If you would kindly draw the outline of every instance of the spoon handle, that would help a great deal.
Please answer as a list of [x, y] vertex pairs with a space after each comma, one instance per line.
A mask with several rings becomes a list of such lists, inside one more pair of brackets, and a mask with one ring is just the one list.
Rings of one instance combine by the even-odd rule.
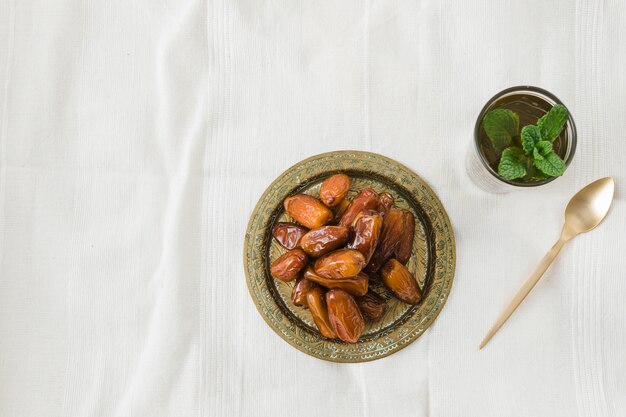
[[522, 285], [515, 295], [504, 310], [500, 314], [481, 343], [479, 348], [482, 349], [490, 340], [508, 319], [531, 291], [552, 263], [562, 248], [566, 241], [560, 238], [549, 251], [541, 260], [535, 269], [526, 281]]

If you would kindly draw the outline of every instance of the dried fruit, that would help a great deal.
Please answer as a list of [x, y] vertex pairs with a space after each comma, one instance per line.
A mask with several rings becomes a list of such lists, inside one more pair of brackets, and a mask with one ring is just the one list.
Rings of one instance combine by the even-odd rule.
[[352, 296], [346, 292], [340, 289], [334, 289], [326, 292], [326, 300], [328, 311], [328, 315], [331, 327], [334, 332], [341, 340], [352, 343], [357, 342], [363, 331], [365, 326], [365, 322], [356, 302]]
[[324, 292], [320, 287], [316, 287], [308, 291], [306, 298], [309, 309], [313, 317], [315, 323], [318, 329], [323, 336], [329, 338], [336, 338], [337, 336], [333, 330], [330, 323]]
[[291, 299], [295, 306], [306, 307], [308, 306], [306, 298], [308, 292], [313, 288], [317, 286], [315, 283], [305, 278], [298, 278], [294, 287], [292, 291]]
[[385, 264], [381, 270], [381, 276], [384, 283], [398, 299], [409, 304], [417, 304], [421, 299], [422, 293], [414, 277], [403, 264], [395, 259], [391, 259]]
[[326, 278], [316, 274], [312, 266], [308, 265], [305, 269], [303, 277], [308, 280], [316, 283], [330, 289], [338, 288], [342, 289], [351, 294], [357, 296], [362, 296], [368, 292], [369, 279], [368, 275], [362, 272], [353, 277], [337, 279]]
[[332, 220], [333, 216], [332, 211], [318, 200], [311, 196], [303, 194], [299, 194], [286, 198], [284, 201], [284, 207], [288, 215], [294, 219], [299, 223], [310, 229], [316, 229], [326, 224]]
[[344, 198], [338, 205], [334, 207], [334, 217], [333, 221], [334, 223], [338, 223], [341, 219], [347, 208], [348, 208], [350, 204], [350, 200]]
[[354, 221], [353, 226], [354, 233], [350, 242], [348, 243], [347, 248], [356, 249], [364, 255], [366, 263], [370, 260], [378, 243], [383, 223], [383, 217], [381, 216], [375, 211], [366, 210], [361, 212]]
[[383, 218], [383, 223], [378, 244], [368, 265], [367, 270], [373, 272], [377, 272], [387, 260], [392, 257], [403, 238], [406, 239], [407, 229], [410, 230], [411, 236], [414, 232], [414, 222], [412, 214], [405, 210], [395, 208], [391, 208]]
[[307, 255], [300, 249], [294, 249], [285, 253], [276, 259], [272, 264], [270, 269], [271, 275], [282, 281], [287, 282], [295, 279], [306, 265], [308, 261]]
[[350, 178], [344, 174], [335, 174], [328, 178], [321, 184], [320, 191], [320, 200], [329, 207], [333, 207], [339, 204], [345, 197], [348, 193], [350, 185]]
[[386, 308], [386, 300], [381, 296], [372, 290], [369, 290], [365, 295], [360, 297], [356, 297], [355, 299], [360, 310], [365, 319], [370, 321], [374, 321], [379, 319], [383, 315]]
[[297, 194], [286, 198], [283, 202], [286, 213], [293, 218], [292, 222], [277, 222], [272, 229], [272, 235], [280, 245], [289, 250], [273, 262], [270, 269], [271, 275], [284, 282], [295, 280], [291, 293], [291, 300], [294, 305], [309, 309], [319, 331], [325, 338], [339, 338], [343, 341], [353, 343], [358, 341], [365, 328], [365, 321], [379, 320], [384, 316], [388, 300], [371, 289], [384, 283], [396, 297], [405, 302], [415, 304], [419, 302], [422, 296], [420, 287], [414, 277], [404, 266], [411, 256], [415, 231], [415, 220], [411, 212], [396, 208], [394, 196], [388, 192], [377, 193], [373, 188], [363, 188], [351, 201], [347, 198], [351, 185], [351, 178], [344, 174], [335, 174], [325, 179], [320, 187], [319, 199], [307, 194]]
[[377, 210], [381, 215], [382, 216], [384, 216], [387, 212], [393, 205], [395, 203], [395, 199], [394, 198], [391, 194], [387, 192], [384, 192], [379, 194], [379, 199], [378, 203]]
[[345, 278], [356, 276], [362, 270], [366, 263], [363, 254], [357, 250], [349, 249], [342, 249], [327, 254], [317, 260], [314, 267], [316, 273], [322, 277], [334, 279]]
[[378, 205], [378, 194], [372, 188], [365, 188], [355, 196], [343, 215], [339, 223], [340, 226], [350, 226], [359, 213], [364, 210], [375, 210]]
[[279, 222], [272, 228], [272, 235], [280, 245], [289, 250], [300, 247], [300, 242], [302, 238], [309, 230], [302, 226], [289, 222]]
[[345, 244], [349, 235], [349, 230], [347, 227], [335, 226], [323, 226], [323, 227], [310, 231], [303, 236], [301, 242], [301, 248], [309, 255], [315, 257], [321, 256]]
[[408, 211], [404, 210], [403, 212], [404, 220], [404, 229], [402, 237], [400, 238], [397, 246], [394, 252], [396, 259], [403, 264], [407, 263], [411, 255], [413, 245], [415, 229], [415, 222], [413, 214]]

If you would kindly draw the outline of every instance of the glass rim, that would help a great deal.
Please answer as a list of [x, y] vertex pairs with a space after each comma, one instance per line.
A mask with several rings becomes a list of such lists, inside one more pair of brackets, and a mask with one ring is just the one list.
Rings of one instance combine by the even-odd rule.
[[[490, 174], [500, 181], [516, 187], [535, 187], [549, 183], [560, 177], [553, 177], [539, 181], [529, 182], [517, 182], [503, 178], [489, 165], [480, 149], [479, 142], [479, 131], [482, 120], [487, 111], [496, 100], [512, 93], [523, 93], [527, 92], [536, 93], [535, 95], [553, 105], [558, 104], [565, 105], [555, 95], [544, 89], [538, 87], [526, 85], [522, 85], [508, 88], [497, 93], [488, 100], [481, 110], [475, 124], [474, 131], [474, 146], [477, 153], [482, 164]], [[570, 149], [564, 161], [566, 168], [568, 168], [575, 154], [577, 143], [577, 132], [574, 120], [568, 107], [568, 119], [566, 123], [570, 128], [572, 134], [567, 136], [570, 145]]]

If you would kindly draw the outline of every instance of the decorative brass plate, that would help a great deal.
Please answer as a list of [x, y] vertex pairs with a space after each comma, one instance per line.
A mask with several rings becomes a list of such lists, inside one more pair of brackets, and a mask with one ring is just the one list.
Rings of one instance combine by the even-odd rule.
[[[385, 357], [405, 347], [419, 337], [433, 322], [445, 303], [453, 282], [455, 267], [455, 242], [452, 227], [442, 204], [427, 184], [407, 167], [381, 155], [358, 151], [338, 151], [314, 156], [291, 167], [276, 179], [263, 194], [252, 213], [247, 229], [244, 246], [244, 267], [251, 296], [259, 312], [272, 329], [294, 347], [317, 358], [337, 362], [363, 362]], [[396, 299], [375, 279], [370, 280], [370, 287], [389, 301], [384, 317], [374, 323], [369, 323], [358, 342], [353, 344], [324, 338], [318, 331], [308, 310], [292, 305], [290, 297], [294, 282], [286, 283], [274, 279], [269, 272], [270, 264], [285, 250], [272, 239], [271, 230], [275, 222], [290, 220], [283, 210], [283, 201], [286, 196], [302, 193], [318, 196], [319, 185], [326, 177], [340, 172], [348, 174], [352, 181], [349, 198], [365, 187], [373, 187], [377, 192], [388, 191], [395, 197], [397, 206], [411, 211], [416, 217], [416, 232], [412, 254], [407, 267], [415, 276], [424, 292], [424, 299], [416, 306], [410, 306]]]

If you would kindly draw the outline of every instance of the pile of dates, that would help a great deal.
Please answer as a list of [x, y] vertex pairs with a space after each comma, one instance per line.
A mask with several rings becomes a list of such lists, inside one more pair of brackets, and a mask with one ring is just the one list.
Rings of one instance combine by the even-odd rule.
[[350, 201], [346, 199], [350, 186], [350, 178], [344, 174], [336, 174], [326, 179], [321, 186], [318, 199], [309, 195], [299, 194], [288, 197], [284, 200], [284, 207], [288, 215], [298, 223], [284, 222], [274, 225], [272, 232], [277, 242], [288, 250], [272, 263], [270, 271], [276, 279], [286, 282], [296, 280], [291, 297], [296, 306], [308, 308], [320, 333], [326, 338], [338, 338], [346, 342], [357, 342], [365, 327], [365, 322], [378, 320], [385, 312], [386, 300], [368, 287], [370, 279], [380, 279], [396, 298], [408, 304], [417, 304], [421, 299], [422, 293], [415, 278], [405, 266], [410, 257], [413, 244], [415, 221], [411, 212], [394, 207], [394, 198], [388, 192], [378, 193], [370, 188], [363, 189]]

